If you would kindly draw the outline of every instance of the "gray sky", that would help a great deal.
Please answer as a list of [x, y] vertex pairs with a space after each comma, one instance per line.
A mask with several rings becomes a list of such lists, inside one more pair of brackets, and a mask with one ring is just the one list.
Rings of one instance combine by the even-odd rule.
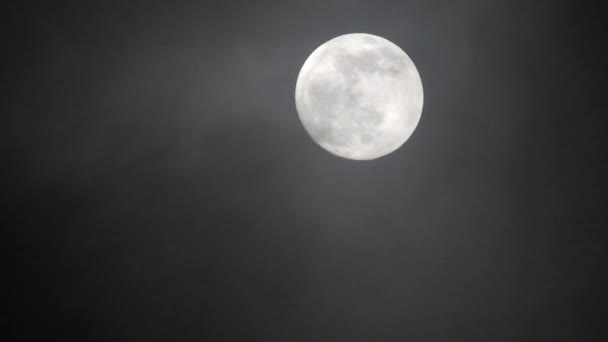
[[[598, 9], [584, 1], [419, 1], [200, 1], [196, 4], [151, 3], [14, 5], [6, 12], [10, 53], [6, 55], [10, 88], [5, 95], [8, 115], [2, 146], [8, 191], [6, 218], [12, 227], [10, 252], [17, 265], [15, 296], [21, 298], [10, 323], [26, 340], [41, 336], [88, 341], [458, 341], [600, 340], [595, 306], [603, 289], [597, 284], [605, 251], [600, 230], [607, 226], [601, 196], [607, 174], [600, 97], [603, 55], [596, 52], [603, 19]], [[402, 148], [383, 158], [365, 163], [333, 157], [310, 140], [295, 112], [294, 87], [300, 67], [315, 48], [337, 35], [361, 31], [385, 37], [402, 48], [415, 62], [424, 84], [425, 104], [419, 127]]]

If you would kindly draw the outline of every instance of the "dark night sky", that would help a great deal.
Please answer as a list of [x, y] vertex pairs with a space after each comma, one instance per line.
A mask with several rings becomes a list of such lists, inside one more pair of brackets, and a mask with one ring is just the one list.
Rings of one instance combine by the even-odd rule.
[[[5, 184], [2, 199], [5, 238], [11, 264], [8, 320], [13, 341], [183, 341], [601, 341], [605, 284], [607, 201], [606, 88], [605, 17], [592, 1], [469, 0], [455, 1], [333, 1], [199, 1], [195, 4], [147, 1], [30, 5], [9, 5], [2, 12], [4, 85], [1, 151]], [[294, 105], [294, 86], [300, 68], [313, 49], [337, 35], [361, 31], [385, 37], [403, 48], [416, 63], [424, 84], [425, 106], [420, 124], [411, 139], [397, 152], [375, 161], [357, 162], [334, 157], [312, 142], [299, 122]]]

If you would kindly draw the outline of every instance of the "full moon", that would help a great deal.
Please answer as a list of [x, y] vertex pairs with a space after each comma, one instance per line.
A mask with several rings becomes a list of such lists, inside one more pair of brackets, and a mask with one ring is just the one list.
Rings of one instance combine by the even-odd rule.
[[423, 104], [423, 86], [417, 69], [407, 54], [394, 43], [374, 35], [357, 33], [339, 36], [318, 47], [308, 58], [302, 67], [297, 80], [295, 94], [296, 108], [300, 119], [306, 131], [317, 144], [334, 155], [355, 160], [370, 160], [384, 156], [396, 150], [405, 143], [412, 134], [420, 120]]

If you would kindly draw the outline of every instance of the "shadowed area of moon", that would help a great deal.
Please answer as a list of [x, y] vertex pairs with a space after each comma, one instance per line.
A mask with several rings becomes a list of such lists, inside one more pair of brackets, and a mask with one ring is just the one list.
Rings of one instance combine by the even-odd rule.
[[414, 64], [404, 51], [386, 39], [368, 34], [348, 34], [330, 40], [315, 50], [303, 65], [296, 84], [296, 105], [299, 116], [306, 130], [314, 141], [329, 152], [341, 157], [358, 160], [366, 160], [378, 158], [396, 150], [410, 137], [417, 125], [420, 118], [423, 104], [423, 93], [421, 80]]

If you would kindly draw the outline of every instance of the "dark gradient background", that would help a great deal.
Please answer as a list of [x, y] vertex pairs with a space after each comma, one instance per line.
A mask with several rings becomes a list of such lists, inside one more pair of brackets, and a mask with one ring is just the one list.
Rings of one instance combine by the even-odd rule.
[[[2, 97], [2, 224], [11, 267], [5, 277], [9, 286], [6, 310], [10, 341], [279, 341], [603, 341], [606, 316], [606, 220], [607, 162], [605, 16], [592, 1], [508, 1], [502, 0], [422, 1], [215, 1], [184, 3], [148, 1], [7, 4], [2, 11], [4, 89]], [[294, 86], [300, 68], [312, 50], [329, 39], [352, 31], [381, 35], [403, 48], [417, 64], [425, 89], [425, 106], [420, 124], [411, 139], [395, 153], [369, 163], [336, 158], [313, 143], [300, 124], [294, 106]]]

